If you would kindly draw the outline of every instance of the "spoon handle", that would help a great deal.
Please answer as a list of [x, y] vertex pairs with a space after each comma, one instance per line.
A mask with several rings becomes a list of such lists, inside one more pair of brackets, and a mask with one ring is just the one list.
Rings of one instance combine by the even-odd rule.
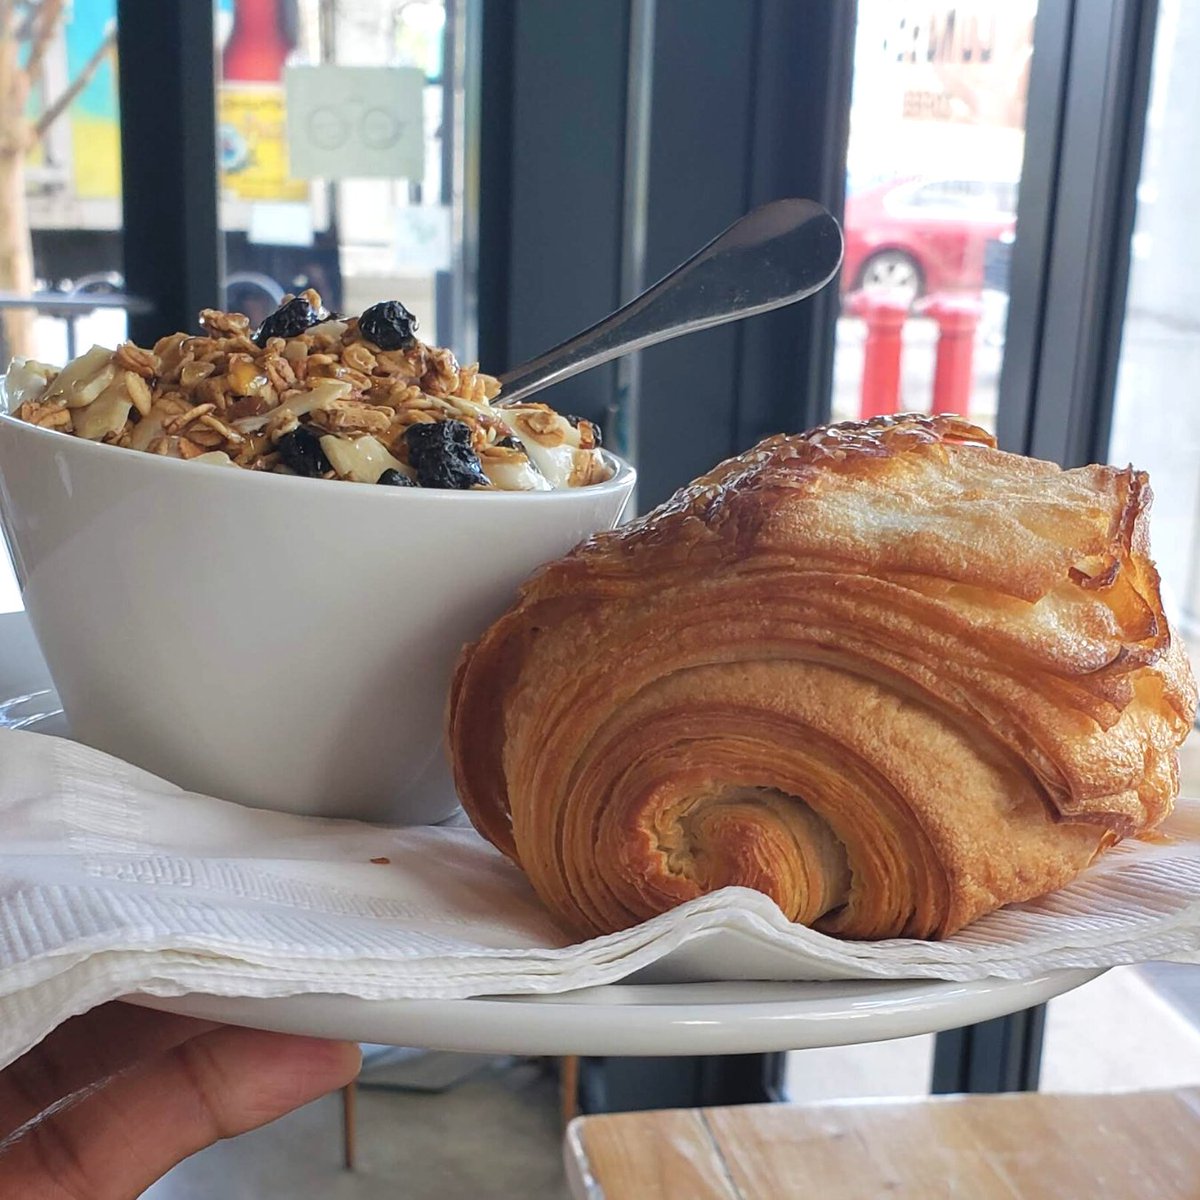
[[695, 255], [629, 303], [591, 327], [501, 377], [502, 394], [495, 404], [500, 407], [520, 402], [534, 392], [617, 357], [669, 339], [790, 304], [816, 293], [831, 280], [841, 263], [843, 244], [839, 223], [824, 207], [808, 199], [787, 199], [767, 203], [738, 220]]

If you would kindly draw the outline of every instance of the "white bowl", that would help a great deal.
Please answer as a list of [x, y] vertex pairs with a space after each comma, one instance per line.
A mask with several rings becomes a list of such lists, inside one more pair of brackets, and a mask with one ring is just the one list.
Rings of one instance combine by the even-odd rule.
[[516, 588], [534, 569], [619, 519], [634, 484], [634, 470], [613, 456], [614, 478], [597, 486], [541, 493], [470, 493], [317, 481], [194, 464], [88, 442], [0, 415], [0, 513], [28, 611], [76, 738], [193, 790], [276, 811], [424, 824], [448, 817], [457, 806], [441, 740], [447, 690], [456, 656], [512, 601]]

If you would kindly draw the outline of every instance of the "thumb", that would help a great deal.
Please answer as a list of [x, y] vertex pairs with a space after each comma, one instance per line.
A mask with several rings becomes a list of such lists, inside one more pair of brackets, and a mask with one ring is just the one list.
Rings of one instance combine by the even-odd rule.
[[193, 1039], [113, 1079], [76, 1104], [46, 1117], [0, 1156], [0, 1196], [20, 1196], [28, 1200], [56, 1200], [83, 1195], [93, 1200], [133, 1200], [178, 1162], [214, 1142], [257, 1128], [351, 1081], [361, 1067], [358, 1046], [226, 1026]]

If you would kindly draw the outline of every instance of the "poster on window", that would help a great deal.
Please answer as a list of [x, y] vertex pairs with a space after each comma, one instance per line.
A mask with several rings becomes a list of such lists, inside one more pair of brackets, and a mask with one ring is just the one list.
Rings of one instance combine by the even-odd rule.
[[281, 85], [237, 82], [222, 85], [219, 92], [218, 145], [222, 192], [229, 197], [251, 201], [305, 201], [309, 195], [308, 183], [293, 178], [289, 169], [284, 91]]
[[862, 187], [885, 179], [943, 173], [950, 162], [962, 177], [1017, 179], [1023, 153], [1025, 116], [1036, 0], [973, 0], [970, 4], [940, 0], [861, 0], [858, 9], [850, 163], [852, 185]]
[[[120, 195], [120, 154], [115, 55], [110, 54], [101, 61], [70, 108], [69, 114], [74, 192], [77, 197], [87, 199], [112, 199]], [[70, 9], [64, 28], [66, 78], [71, 81], [80, 75], [106, 37], [111, 22], [115, 20], [116, 0], [78, 0]]]

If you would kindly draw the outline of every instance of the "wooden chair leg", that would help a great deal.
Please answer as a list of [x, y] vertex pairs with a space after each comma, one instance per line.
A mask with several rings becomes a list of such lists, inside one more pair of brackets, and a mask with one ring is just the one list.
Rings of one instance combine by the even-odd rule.
[[357, 1084], [353, 1081], [342, 1088], [343, 1144], [343, 1162], [345, 1170], [353, 1172], [356, 1168], [356, 1112]]
[[564, 1128], [578, 1113], [578, 1097], [580, 1062], [577, 1056], [560, 1057], [560, 1099], [561, 1117]]

